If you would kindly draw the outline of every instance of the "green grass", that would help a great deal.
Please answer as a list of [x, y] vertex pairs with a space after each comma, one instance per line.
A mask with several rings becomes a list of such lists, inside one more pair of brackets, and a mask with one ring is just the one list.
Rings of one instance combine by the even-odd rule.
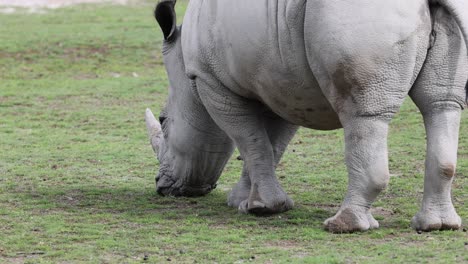
[[[418, 234], [409, 228], [411, 217], [417, 212], [422, 197], [425, 138], [422, 120], [413, 104], [408, 99], [392, 123], [389, 141], [391, 178], [390, 185], [375, 204], [375, 215], [381, 225], [381, 229], [363, 233], [338, 235], [324, 232], [322, 222], [335, 213], [345, 193], [347, 180], [343, 157], [343, 131], [324, 132], [302, 129], [292, 142], [278, 168], [278, 176], [285, 189], [297, 203], [293, 211], [270, 217], [258, 217], [238, 214], [236, 210], [226, 206], [226, 196], [240, 175], [241, 162], [234, 159], [228, 164], [216, 190], [204, 197], [195, 199], [159, 197], [155, 192], [154, 179], [158, 166], [146, 137], [144, 121], [145, 108], [150, 107], [157, 112], [164, 104], [168, 84], [160, 53], [162, 36], [152, 16], [153, 3], [127, 6], [83, 5], [38, 14], [18, 13], [0, 16], [0, 263], [158, 263], [171, 261], [177, 263], [390, 263], [468, 263], [467, 233], [460, 231], [437, 232]], [[461, 131], [457, 177], [453, 186], [454, 205], [463, 219], [468, 220], [468, 151], [468, 116], [465, 111]], [[187, 1], [178, 1], [178, 11], [181, 16]]]

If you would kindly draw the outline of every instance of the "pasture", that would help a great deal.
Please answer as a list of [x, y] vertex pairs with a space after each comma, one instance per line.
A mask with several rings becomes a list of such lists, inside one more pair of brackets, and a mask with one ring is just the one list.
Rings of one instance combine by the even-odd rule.
[[[374, 215], [381, 225], [380, 229], [364, 233], [346, 234], [330, 234], [323, 230], [322, 222], [336, 212], [345, 194], [347, 181], [344, 159], [343, 134], [341, 130], [326, 132], [301, 129], [291, 143], [276, 171], [281, 183], [296, 205], [290, 212], [268, 217], [244, 216], [226, 205], [227, 194], [240, 177], [242, 163], [233, 156], [212, 194], [199, 198], [174, 198], [157, 196], [154, 177], [159, 166], [147, 139], [144, 117], [146, 106], [158, 113], [166, 101], [168, 83], [160, 50], [163, 37], [152, 15], [156, 1], [138, 1], [125, 6], [104, 4], [75, 6], [34, 13], [24, 9], [8, 14], [0, 14], [0, 263], [304, 263], [468, 263], [468, 236], [466, 230], [425, 233], [418, 233], [410, 228], [410, 220], [418, 210], [422, 198], [425, 150], [425, 134], [421, 116], [409, 98], [391, 124], [389, 143], [391, 183], [374, 204]], [[457, 175], [453, 185], [453, 202], [466, 227], [468, 216], [468, 114], [464, 111], [459, 146]], [[177, 6], [180, 24], [187, 1], [178, 1]]]

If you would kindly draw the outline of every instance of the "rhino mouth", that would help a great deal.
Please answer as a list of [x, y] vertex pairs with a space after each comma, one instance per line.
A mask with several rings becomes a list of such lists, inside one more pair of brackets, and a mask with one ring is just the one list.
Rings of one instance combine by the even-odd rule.
[[177, 197], [181, 196], [188, 197], [194, 197], [203, 196], [209, 193], [216, 188], [216, 184], [189, 184], [189, 181], [182, 179], [174, 179], [171, 174], [165, 173], [160, 171], [160, 172], [156, 178], [156, 190], [159, 195], [166, 196], [172, 196]]

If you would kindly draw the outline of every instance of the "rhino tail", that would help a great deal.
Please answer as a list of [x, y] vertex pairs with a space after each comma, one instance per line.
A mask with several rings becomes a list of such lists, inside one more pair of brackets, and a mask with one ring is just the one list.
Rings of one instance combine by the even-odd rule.
[[430, 0], [431, 3], [437, 3], [446, 8], [453, 17], [457, 23], [461, 31], [464, 38], [464, 40], [468, 50], [468, 6], [466, 2], [467, 1], [455, 0]]
[[[437, 3], [439, 4], [449, 11], [449, 12], [453, 17], [457, 23], [461, 31], [467, 47], [467, 53], [468, 51], [468, 6], [466, 1], [458, 0], [430, 0], [430, 3]], [[468, 80], [465, 87], [466, 89], [466, 102], [468, 105]]]

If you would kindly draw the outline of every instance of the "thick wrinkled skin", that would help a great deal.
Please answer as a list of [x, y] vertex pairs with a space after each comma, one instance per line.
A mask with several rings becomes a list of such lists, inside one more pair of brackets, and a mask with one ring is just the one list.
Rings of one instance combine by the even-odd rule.
[[376, 197], [387, 185], [389, 179], [387, 141], [389, 123], [408, 93], [423, 114], [428, 139], [423, 204], [411, 223], [416, 230], [459, 229], [461, 221], [452, 204], [450, 194], [456, 166], [459, 127], [461, 112], [466, 105], [468, 72], [467, 42], [468, 4], [457, 0], [366, 0], [358, 2], [349, 0], [279, 0], [275, 1], [229, 0], [206, 1], [190, 0], [181, 29], [175, 26], [174, 0], [162, 0], [154, 13], [165, 35], [164, 58], [171, 86], [167, 105], [162, 117], [164, 141], [156, 147], [161, 165], [158, 180], [158, 192], [168, 195], [203, 195], [213, 188], [234, 146], [238, 147], [244, 161], [241, 179], [229, 196], [227, 204], [247, 213], [266, 214], [282, 212], [293, 208], [293, 202], [282, 189], [275, 175], [275, 168], [288, 144], [299, 126], [322, 130], [344, 129], [346, 163], [348, 170], [349, 186], [345, 199], [337, 214], [324, 222], [325, 228], [332, 232], [348, 232], [368, 230], [379, 226], [369, 210]]

